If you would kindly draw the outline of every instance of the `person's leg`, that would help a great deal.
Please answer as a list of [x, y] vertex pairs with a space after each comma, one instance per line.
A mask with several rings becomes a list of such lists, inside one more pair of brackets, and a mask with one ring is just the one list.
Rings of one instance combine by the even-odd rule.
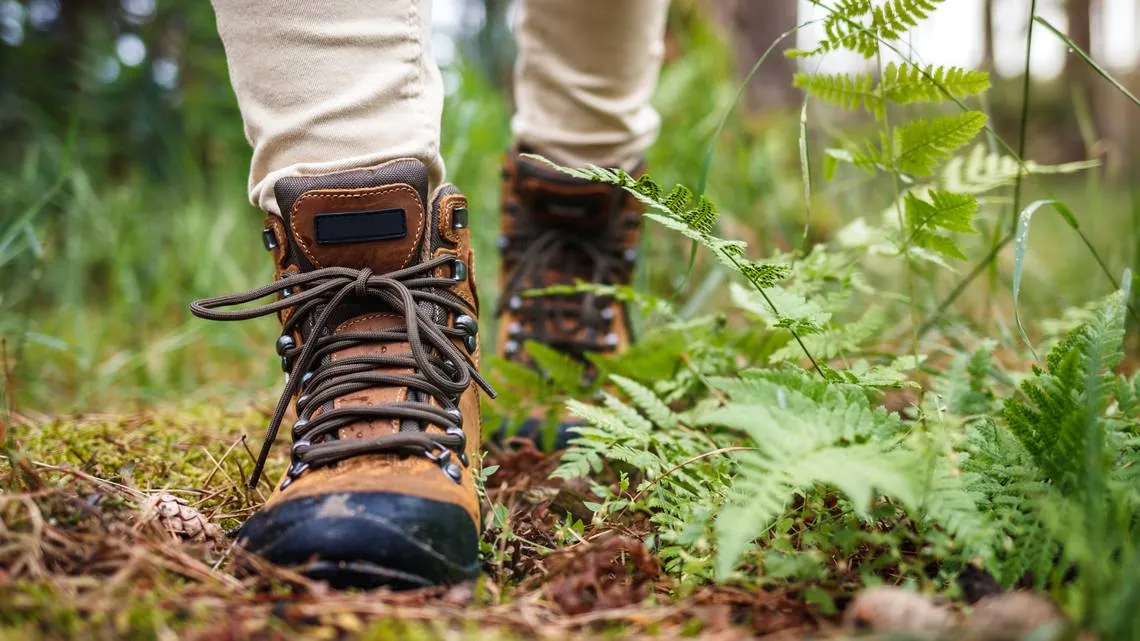
[[[262, 509], [244, 524], [238, 541], [251, 551], [337, 585], [414, 587], [472, 579], [478, 572], [479, 508], [474, 478], [480, 444], [479, 387], [490, 390], [478, 375], [479, 347], [467, 202], [455, 187], [439, 184], [443, 171], [438, 152], [442, 94], [439, 74], [430, 55], [430, 0], [324, 0], [214, 0], [233, 81], [254, 153], [250, 197], [267, 212], [263, 238], [277, 268], [275, 283], [248, 292], [194, 302], [191, 308], [198, 317], [232, 321], [277, 314], [284, 324], [276, 346], [286, 378], [252, 482], [256, 483], [279, 427], [292, 432], [291, 464]], [[295, 409], [297, 418], [290, 428], [283, 418]], [[272, 296], [275, 300], [251, 307], [247, 304]]]
[[499, 345], [502, 356], [529, 363], [524, 343], [531, 339], [579, 357], [591, 351], [611, 352], [623, 349], [630, 339], [626, 311], [614, 297], [591, 295], [525, 298], [523, 291], [579, 281], [610, 285], [629, 284], [637, 251], [641, 204], [622, 190], [571, 178], [519, 155], [530, 151], [567, 166], [592, 164], [639, 172], [642, 156], [658, 134], [660, 119], [650, 102], [662, 61], [669, 0], [523, 0], [516, 31], [519, 51], [515, 76], [517, 110], [512, 123], [515, 143], [505, 162], [501, 245], [503, 258]]
[[563, 164], [580, 166], [587, 163], [632, 169], [657, 136], [660, 120], [650, 101], [663, 59], [668, 0], [522, 0], [517, 26], [518, 58], [515, 69], [516, 113], [511, 124], [518, 143]]
[[231, 80], [254, 152], [250, 177], [250, 199], [265, 211], [278, 212], [272, 189], [277, 180], [290, 175], [312, 175], [376, 165], [384, 161], [407, 157], [420, 160], [429, 167], [433, 186], [443, 181], [443, 166], [439, 153], [440, 121], [444, 94], [441, 77], [430, 50], [431, 0], [339, 0], [307, 2], [280, 0], [213, 0], [219, 33], [225, 47]]

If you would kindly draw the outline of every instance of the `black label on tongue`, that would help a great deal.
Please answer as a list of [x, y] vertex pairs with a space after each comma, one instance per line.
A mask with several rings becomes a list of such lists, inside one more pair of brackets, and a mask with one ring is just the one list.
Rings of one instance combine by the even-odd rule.
[[316, 241], [320, 244], [335, 244], [400, 239], [407, 237], [406, 210], [399, 208], [370, 211], [317, 214], [314, 219]]

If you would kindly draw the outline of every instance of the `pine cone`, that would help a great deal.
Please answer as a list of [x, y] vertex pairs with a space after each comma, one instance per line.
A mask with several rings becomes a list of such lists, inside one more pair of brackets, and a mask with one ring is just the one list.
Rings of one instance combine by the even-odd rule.
[[966, 627], [970, 634], [969, 638], [987, 641], [1021, 641], [1029, 638], [1048, 640], [1061, 638], [1067, 625], [1067, 620], [1056, 604], [1047, 597], [1029, 592], [1018, 591], [988, 597], [982, 600], [975, 606], [971, 617]]
[[937, 605], [925, 596], [894, 587], [881, 586], [867, 589], [858, 594], [846, 610], [844, 620], [846, 627], [851, 631], [914, 635], [921, 638], [931, 638], [955, 625], [955, 617], [947, 608]]
[[183, 499], [168, 493], [160, 493], [150, 497], [143, 505], [143, 522], [154, 521], [165, 531], [171, 534], [176, 539], [185, 541], [218, 543], [225, 539], [224, 532], [216, 525], [208, 521], [202, 513]]

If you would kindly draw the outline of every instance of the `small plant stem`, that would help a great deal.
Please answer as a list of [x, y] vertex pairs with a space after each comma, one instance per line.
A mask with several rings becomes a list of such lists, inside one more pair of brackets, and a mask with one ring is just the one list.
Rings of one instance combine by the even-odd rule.
[[953, 305], [975, 279], [985, 271], [997, 256], [1015, 237], [1014, 233], [1008, 233], [993, 245], [987, 255], [977, 263], [958, 284], [939, 304], [935, 311], [917, 330], [917, 334], [920, 338], [930, 331], [949, 307]]
[[[1031, 89], [1031, 58], [1033, 43], [1034, 25], [1036, 18], [1037, 0], [1031, 0], [1029, 18], [1027, 22], [1027, 38], [1023, 78], [1022, 99], [1019, 138], [1017, 158], [1024, 159], [1026, 150], [1029, 110], [1029, 104]], [[1011, 217], [1010, 234], [1016, 233], [1022, 195], [1023, 179], [1024, 173], [1019, 171], [1015, 181], [1014, 194]]]
[[986, 256], [973, 267], [967, 275], [938, 305], [935, 311], [918, 329], [916, 336], [921, 337], [934, 327], [940, 318], [958, 299], [975, 279], [986, 271], [1000, 253], [1016, 236], [1022, 193], [1023, 179], [1026, 173], [1024, 159], [1027, 142], [1027, 128], [1029, 113], [1029, 102], [1031, 87], [1031, 59], [1033, 39], [1033, 26], [1036, 19], [1037, 0], [1031, 0], [1027, 32], [1027, 38], [1024, 70], [1019, 140], [1016, 158], [1021, 168], [1016, 175], [1010, 227], [1008, 232], [994, 243]]
[[709, 457], [730, 453], [744, 451], [760, 451], [758, 447], [732, 446], [721, 448], [700, 454], [689, 458], [673, 466], [636, 493], [631, 499], [631, 503], [636, 503], [643, 495], [647, 491], [673, 473], [690, 464]]

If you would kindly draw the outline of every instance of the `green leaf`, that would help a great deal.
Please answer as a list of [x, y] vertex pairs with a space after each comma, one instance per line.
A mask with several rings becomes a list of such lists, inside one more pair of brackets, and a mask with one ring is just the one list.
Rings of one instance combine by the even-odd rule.
[[985, 126], [987, 118], [983, 112], [968, 111], [960, 114], [937, 117], [930, 120], [918, 119], [894, 129], [892, 153], [887, 153], [886, 145], [876, 158], [880, 164], [897, 167], [899, 171], [917, 176], [931, 176], [937, 164], [946, 159], [956, 150], [970, 142]]
[[1025, 256], [1028, 248], [1030, 227], [1033, 217], [1037, 211], [1046, 206], [1052, 207], [1055, 212], [1059, 214], [1072, 229], [1079, 230], [1079, 224], [1073, 212], [1063, 203], [1057, 200], [1048, 199], [1035, 201], [1019, 213], [1017, 230], [1015, 235], [1013, 277], [1013, 298], [1015, 321], [1021, 336], [1025, 343], [1033, 350], [1032, 344], [1024, 327], [1019, 311], [1019, 299], [1023, 277]]
[[931, 190], [928, 195], [930, 200], [923, 199], [913, 192], [908, 192], [905, 197], [905, 215], [909, 236], [907, 245], [914, 245], [937, 253], [949, 258], [964, 260], [966, 257], [953, 239], [942, 232], [975, 233], [973, 226], [973, 217], [978, 209], [978, 203], [972, 195], [955, 193], [937, 190]]

